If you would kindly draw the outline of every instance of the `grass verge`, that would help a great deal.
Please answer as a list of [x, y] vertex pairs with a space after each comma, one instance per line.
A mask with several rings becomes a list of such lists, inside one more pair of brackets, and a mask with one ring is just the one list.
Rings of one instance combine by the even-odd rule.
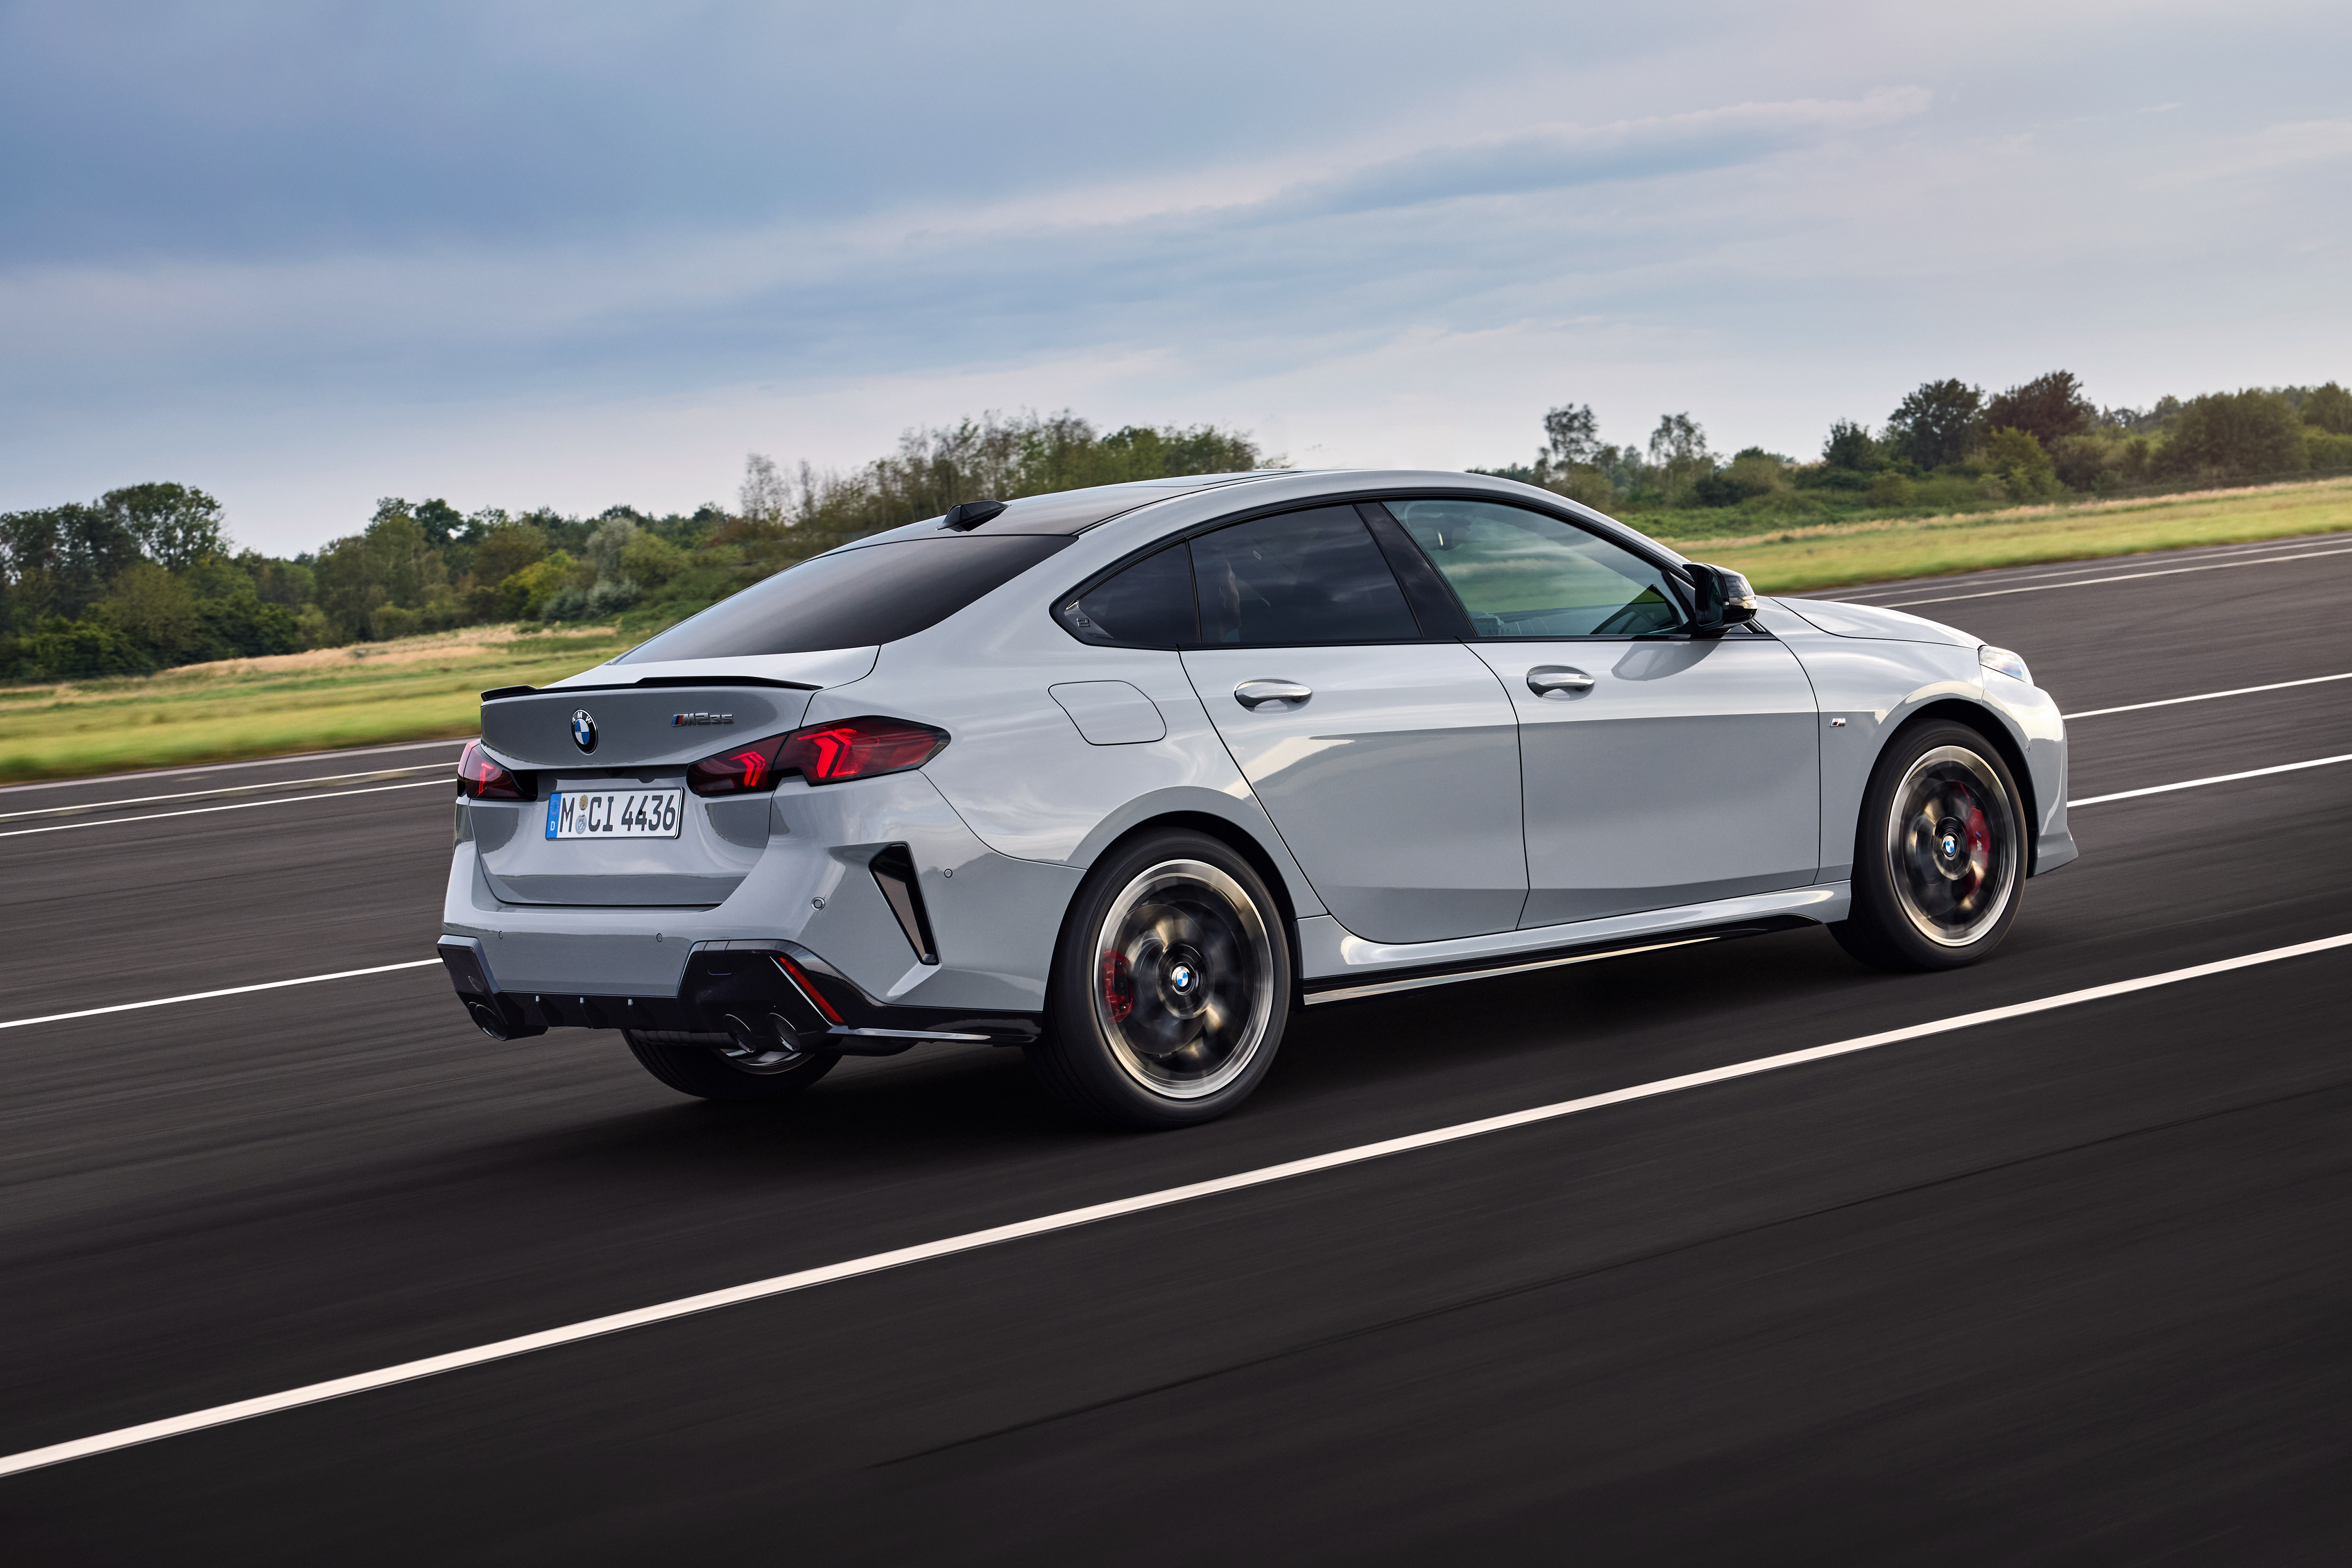
[[596, 663], [635, 642], [606, 627], [525, 632], [507, 627], [480, 627], [373, 645], [184, 667], [144, 678], [110, 679], [65, 686], [0, 689], [0, 782], [68, 777], [468, 734], [478, 727], [479, 691], [492, 686], [547, 683]]
[[[151, 677], [56, 687], [0, 689], [0, 782], [66, 777], [469, 734], [478, 723], [479, 690], [499, 685], [543, 684], [604, 660], [645, 635], [604, 626], [531, 631], [496, 626], [273, 658], [185, 667]], [[1995, 513], [1811, 526], [1770, 533], [1667, 541], [1686, 554], [1742, 571], [1765, 593], [1786, 593], [2038, 563], [2095, 558], [2192, 546], [2352, 531], [2352, 480], [2340, 479], [2143, 500], [2023, 508]]]
[[1740, 571], [1763, 593], [1790, 593], [2042, 563], [2087, 559], [2352, 530], [2352, 480], [2336, 479], [2151, 499], [2021, 508], [1994, 513], [1823, 525], [1714, 539], [1675, 538], [1665, 541], [1686, 555]]

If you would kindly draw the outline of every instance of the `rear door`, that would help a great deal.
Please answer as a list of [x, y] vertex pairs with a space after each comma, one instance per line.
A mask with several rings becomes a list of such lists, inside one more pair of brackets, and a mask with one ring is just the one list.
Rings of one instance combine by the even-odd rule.
[[1687, 635], [1682, 600], [1660, 563], [1551, 515], [1496, 503], [1436, 499], [1389, 502], [1389, 509], [1450, 585], [1469, 615], [1475, 653], [1499, 679], [1519, 720], [1528, 896], [1519, 924], [1542, 926], [1802, 886], [1816, 877], [1819, 837], [1818, 712], [1810, 682], [1790, 650], [1767, 635], [1742, 628], [1706, 640]]
[[1200, 613], [1198, 644], [1183, 651], [1185, 668], [1217, 731], [1328, 910], [1350, 932], [1381, 942], [1413, 942], [1513, 929], [1528, 891], [1521, 840], [1517, 723], [1496, 675], [1461, 642], [1422, 625], [1358, 509], [1338, 505], [1260, 519], [1193, 538], [1189, 548]]

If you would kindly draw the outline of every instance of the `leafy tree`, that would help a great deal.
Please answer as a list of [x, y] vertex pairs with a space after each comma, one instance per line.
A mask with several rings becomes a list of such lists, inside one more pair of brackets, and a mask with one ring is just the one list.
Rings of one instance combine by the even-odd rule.
[[472, 568], [477, 583], [493, 588], [516, 573], [546, 555], [549, 544], [544, 531], [530, 523], [501, 521], [486, 531], [473, 552]]
[[1889, 439], [1897, 453], [1925, 471], [1959, 461], [1976, 446], [1982, 427], [1984, 406], [1982, 392], [1954, 378], [1923, 384], [1901, 402], [1886, 422]]
[[1549, 456], [1555, 464], [1572, 467], [1596, 467], [1602, 447], [1599, 437], [1597, 418], [1589, 405], [1570, 405], [1558, 406], [1546, 413], [1543, 421]]
[[629, 579], [654, 589], [665, 584], [688, 565], [688, 553], [650, 530], [642, 530], [623, 547], [619, 559], [621, 573]]
[[97, 505], [69, 505], [0, 515], [0, 579], [5, 579], [9, 624], [29, 627], [51, 616], [75, 617], [103, 595], [109, 584], [125, 567], [142, 558], [140, 543], [117, 514]]
[[2167, 435], [2158, 460], [2168, 471], [2184, 476], [2232, 477], [2285, 472], [2303, 468], [2307, 458], [2299, 421], [2284, 399], [2273, 393], [2251, 388], [2235, 394], [2211, 394], [2194, 398], [2183, 406]]
[[1667, 506], [1681, 505], [1691, 498], [1699, 480], [1714, 472], [1715, 463], [1703, 429], [1685, 413], [1663, 415], [1648, 443], [1648, 466]]
[[1871, 471], [1882, 467], [1884, 460], [1877, 443], [1867, 426], [1854, 422], [1842, 420], [1833, 423], [1822, 447], [1822, 460], [1832, 468], [1861, 471]]
[[2333, 380], [2311, 392], [2305, 399], [2300, 412], [2303, 422], [2336, 435], [2352, 434], [2352, 394]]
[[96, 507], [137, 543], [144, 557], [166, 568], [180, 569], [205, 557], [225, 552], [220, 503], [203, 490], [173, 483], [157, 481], [110, 490], [100, 498]]
[[2089, 432], [2101, 423], [2097, 408], [2083, 395], [2076, 378], [2070, 372], [2053, 371], [2003, 392], [1990, 400], [1983, 414], [1988, 426], [2014, 428], [2031, 433], [2044, 450], [2053, 449], [2061, 438]]
[[[403, 506], [382, 506], [364, 533], [334, 541], [320, 552], [316, 571], [318, 602], [329, 619], [349, 637], [381, 638], [419, 626], [433, 601], [446, 595], [446, 564], [414, 516]], [[379, 619], [378, 611], [391, 609], [410, 613]]]

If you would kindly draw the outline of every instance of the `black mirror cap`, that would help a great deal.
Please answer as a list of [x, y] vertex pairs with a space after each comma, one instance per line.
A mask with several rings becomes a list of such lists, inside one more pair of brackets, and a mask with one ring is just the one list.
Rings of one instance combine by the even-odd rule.
[[1702, 635], [1718, 633], [1732, 625], [1753, 621], [1758, 608], [1754, 588], [1743, 575], [1729, 569], [1692, 562], [1687, 566], [1694, 595], [1694, 628]]
[[948, 510], [941, 525], [944, 530], [962, 531], [972, 530], [1004, 511], [1007, 503], [992, 500], [982, 500], [959, 503]]

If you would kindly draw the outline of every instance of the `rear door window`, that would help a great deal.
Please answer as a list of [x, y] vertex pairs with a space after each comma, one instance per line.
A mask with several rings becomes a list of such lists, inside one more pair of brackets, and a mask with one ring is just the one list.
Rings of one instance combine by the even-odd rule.
[[1674, 631], [1685, 626], [1686, 616], [1663, 569], [1628, 549], [1555, 517], [1514, 506], [1447, 499], [1387, 501], [1386, 506], [1427, 555], [1461, 601], [1479, 638], [1619, 637]]
[[853, 548], [812, 558], [769, 577], [655, 637], [613, 662], [635, 663], [817, 651], [890, 643], [929, 628], [1069, 544], [1069, 537], [1034, 535], [980, 536], [948, 534]]
[[1422, 633], [1394, 575], [1353, 506], [1335, 506], [1278, 515], [1200, 535], [1190, 543], [1200, 612], [1200, 640], [1203, 646], [1293, 646], [1418, 640]]

